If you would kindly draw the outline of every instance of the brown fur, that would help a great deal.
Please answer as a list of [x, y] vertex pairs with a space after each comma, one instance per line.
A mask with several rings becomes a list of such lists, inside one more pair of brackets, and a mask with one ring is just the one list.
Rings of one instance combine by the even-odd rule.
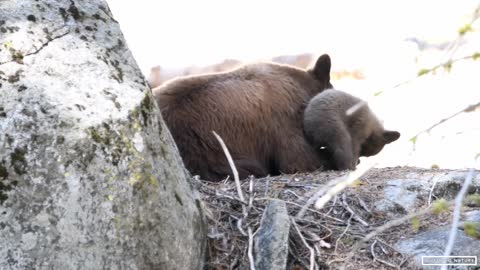
[[324, 158], [331, 164], [324, 164], [327, 169], [345, 170], [346, 169], [355, 169], [360, 156], [372, 156], [377, 154], [383, 149], [384, 145], [392, 142], [396, 140], [400, 137], [400, 133], [396, 131], [387, 131], [366, 104], [350, 115], [345, 114], [348, 109], [362, 101], [363, 100], [341, 91], [329, 89], [315, 96], [309, 103], [304, 113], [304, 129], [306, 138], [320, 154], [328, 157]]
[[308, 101], [319, 92], [330, 87], [330, 59], [328, 55], [322, 55], [317, 61], [314, 68], [307, 71], [290, 66], [270, 63], [258, 63], [244, 66], [229, 72], [179, 78], [153, 90], [165, 121], [170, 130], [177, 145], [186, 167], [191, 173], [200, 175], [203, 180], [221, 180], [231, 173], [224, 153], [211, 131], [216, 131], [225, 142], [231, 153], [241, 178], [245, 178], [250, 175], [261, 176], [316, 170], [322, 164], [315, 152], [305, 139], [302, 126], [303, 112]]

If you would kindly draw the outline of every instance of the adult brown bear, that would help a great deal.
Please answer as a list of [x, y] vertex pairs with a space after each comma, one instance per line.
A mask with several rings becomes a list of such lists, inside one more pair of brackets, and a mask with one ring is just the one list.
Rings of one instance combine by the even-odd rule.
[[318, 94], [310, 100], [304, 112], [304, 129], [306, 138], [310, 143], [324, 159], [326, 161], [323, 165], [324, 169], [344, 170], [349, 169], [355, 169], [360, 156], [372, 156], [377, 154], [382, 150], [385, 145], [397, 140], [400, 136], [400, 132], [385, 130], [382, 124], [366, 104], [359, 107], [353, 113], [347, 113], [347, 111], [357, 105], [363, 103], [361, 99], [344, 92], [332, 89], [328, 89]]
[[162, 115], [174, 138], [186, 167], [193, 175], [199, 175], [202, 179], [216, 181], [223, 179], [231, 173], [227, 160], [219, 143], [211, 132], [216, 131], [223, 139], [229, 149], [241, 178], [245, 178], [252, 174], [258, 177], [279, 174], [312, 171], [322, 166], [323, 162], [306, 140], [303, 134], [303, 111], [311, 98], [325, 89], [331, 88], [330, 79], [331, 61], [329, 55], [322, 55], [317, 60], [313, 68], [305, 70], [286, 65], [267, 63], [257, 63], [243, 66], [228, 72], [186, 77], [175, 79], [153, 90], [154, 95], [159, 105]]

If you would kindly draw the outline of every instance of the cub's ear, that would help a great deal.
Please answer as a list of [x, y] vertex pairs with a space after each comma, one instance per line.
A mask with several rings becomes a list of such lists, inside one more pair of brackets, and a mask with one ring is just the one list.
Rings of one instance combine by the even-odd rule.
[[383, 132], [383, 137], [385, 141], [386, 144], [388, 144], [399, 139], [400, 135], [400, 133], [396, 131], [389, 131], [387, 130]]
[[331, 58], [326, 54], [322, 54], [317, 60], [314, 67], [310, 71], [316, 79], [326, 83], [330, 82]]

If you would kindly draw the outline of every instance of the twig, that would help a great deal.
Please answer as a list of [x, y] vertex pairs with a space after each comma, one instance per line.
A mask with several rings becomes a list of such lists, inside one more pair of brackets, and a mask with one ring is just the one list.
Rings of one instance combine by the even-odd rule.
[[362, 241], [363, 243], [367, 242], [373, 238], [374, 237], [388, 229], [398, 226], [409, 220], [410, 220], [415, 217], [423, 215], [431, 212], [433, 209], [432, 207], [428, 207], [426, 208], [418, 211], [414, 213], [409, 214], [403, 217], [393, 220], [390, 221], [381, 226], [377, 227], [374, 231], [365, 236], [365, 237]]
[[311, 205], [315, 203], [316, 200], [321, 196], [326, 193], [326, 192], [331, 185], [334, 185], [339, 183], [343, 180], [340, 178], [336, 178], [325, 185], [319, 188], [311, 198], [307, 200], [307, 201], [303, 207], [301, 207], [300, 211], [297, 213], [296, 218], [302, 218], [307, 210]]
[[346, 198], [346, 194], [344, 192], [342, 195], [342, 202], [343, 206], [351, 215], [354, 218], [358, 221], [363, 225], [365, 226], [369, 226], [369, 224], [365, 221], [350, 208], [347, 202]]
[[231, 196], [228, 194], [221, 192], [223, 191], [215, 190], [215, 196], [221, 198], [225, 198], [229, 199], [233, 201], [236, 201], [243, 205], [247, 205], [245, 204], [247, 203], [240, 201], [240, 199], [233, 196]]
[[[314, 209], [311, 209], [307, 208], [306, 211], [310, 211], [310, 212], [318, 214], [329, 219], [333, 220], [342, 224], [345, 224], [345, 221], [342, 220], [328, 215]], [[290, 204], [300, 208], [305, 207], [297, 203], [284, 200], [281, 201], [284, 201], [286, 204]], [[258, 198], [255, 200], [271, 200], [271, 198], [267, 197], [265, 198]], [[295, 219], [300, 219], [300, 220], [304, 217], [300, 218], [295, 217]], [[280, 198], [279, 200], [281, 200]]]
[[432, 195], [435, 187], [440, 178], [438, 177], [437, 177], [434, 182], [430, 190], [428, 200], [428, 204], [430, 207]]
[[[399, 251], [395, 248], [384, 241], [378, 238], [375, 240], [379, 240], [377, 241], [379, 242], [383, 245], [387, 246], [388, 247], [402, 256], [402, 261], [405, 260], [405, 256]], [[399, 268], [401, 265], [400, 263]]]
[[288, 190], [288, 189], [283, 192], [285, 193], [289, 193], [293, 195], [298, 199], [301, 199], [301, 197], [294, 192], [290, 190]]
[[[459, 193], [457, 195], [455, 199], [455, 206], [453, 214], [452, 228], [451, 228], [447, 245], [445, 249], [444, 256], [450, 256], [452, 250], [455, 242], [458, 225], [463, 200], [472, 181], [474, 173], [474, 169], [470, 169], [470, 170]], [[447, 265], [443, 264], [440, 270], [447, 270]]]
[[[462, 40], [464, 40], [465, 33], [460, 33], [459, 31], [458, 35], [454, 41], [450, 43], [450, 45], [447, 49], [443, 59], [448, 58], [452, 59], [451, 58], [453, 54], [457, 51], [460, 46]], [[473, 25], [480, 15], [479, 10], [480, 12], [480, 4], [478, 4], [474, 11], [472, 15], [472, 17], [468, 25]]]
[[337, 254], [338, 243], [340, 240], [346, 233], [350, 227], [351, 225], [351, 219], [354, 217], [351, 215], [348, 220], [347, 223], [347, 225], [345, 229], [338, 237], [335, 243], [334, 255], [335, 254]]
[[[248, 211], [252, 208], [254, 198], [253, 187], [253, 178], [252, 175], [249, 179], [249, 198], [248, 207]], [[248, 214], [248, 212], [246, 213]]]
[[415, 217], [429, 213], [433, 210], [433, 207], [429, 206], [427, 208], [417, 211], [419, 212], [412, 213], [397, 219], [389, 221], [383, 225], [378, 227], [372, 232], [367, 235], [360, 241], [355, 244], [349, 254], [345, 260], [344, 265], [339, 269], [345, 269], [346, 264], [365, 243], [369, 241], [374, 237], [390, 228], [398, 226], [411, 219]]
[[355, 195], [355, 196], [359, 202], [360, 206], [362, 206], [363, 209], [370, 214], [372, 214], [371, 210], [369, 208], [365, 202], [356, 194]]
[[253, 254], [253, 237], [252, 230], [249, 226], [248, 228], [248, 255], [250, 267], [250, 270], [255, 270], [255, 264]]
[[304, 245], [309, 249], [310, 253], [310, 261], [309, 270], [313, 270], [318, 268], [315, 261], [315, 251], [307, 242], [299, 229], [297, 224], [294, 218], [291, 218], [291, 222]]
[[449, 120], [465, 112], [471, 112], [475, 110], [476, 110], [476, 108], [480, 107], [480, 102], [477, 103], [472, 105], [470, 105], [455, 113], [443, 119], [442, 119], [428, 128], [417, 133], [413, 138], [415, 138], [424, 133], [428, 133], [433, 129], [439, 125], [444, 123]]
[[438, 64], [430, 68], [426, 69], [425, 68], [425, 72], [419, 72], [416, 76], [398, 83], [393, 86], [389, 88], [386, 88], [375, 93], [372, 97], [365, 100], [366, 104], [368, 104], [369, 100], [370, 100], [379, 95], [390, 90], [392, 90], [411, 83], [413, 82], [420, 77], [424, 76], [424, 75], [433, 71], [439, 68], [448, 66], [453, 64], [454, 63], [465, 60], [474, 59], [477, 57], [474, 53], [473, 55], [469, 55], [467, 56], [454, 59], [451, 59], [440, 64]]
[[334, 196], [332, 205], [328, 211], [327, 211], [326, 215], [330, 214], [330, 213], [334, 208], [334, 207], [336, 204], [337, 200], [337, 196]]
[[357, 167], [357, 169], [351, 172], [347, 175], [343, 181], [341, 181], [337, 184], [328, 190], [326, 194], [315, 202], [315, 207], [316, 209], [320, 209], [330, 200], [337, 194], [363, 175], [369, 170], [376, 165], [373, 161], [371, 164], [361, 165]]
[[309, 234], [309, 240], [314, 241], [320, 241], [324, 239], [329, 238], [333, 233], [331, 229], [329, 227], [322, 224], [316, 221], [311, 220], [307, 219], [296, 219], [298, 225], [298, 222], [309, 223], [313, 225], [319, 226], [326, 230], [328, 233], [322, 237], [320, 237], [317, 235], [309, 231], [306, 231], [307, 234]]
[[397, 266], [392, 264], [377, 257], [374, 250], [375, 248], [375, 246], [377, 242], [377, 240], [375, 240], [372, 244], [370, 250], [373, 257], [374, 261], [377, 261], [394, 268], [397, 268]]
[[214, 131], [212, 131], [213, 134], [219, 142], [223, 150], [228, 161], [230, 167], [233, 173], [234, 178], [237, 190], [239, 197], [242, 202], [245, 202], [239, 179], [239, 175], [232, 158], [229, 151], [224, 142], [222, 138]]
[[264, 196], [267, 197], [269, 189], [269, 186], [270, 178], [268, 175], [267, 178], [265, 185], [265, 189]]
[[[248, 215], [247, 207], [245, 205], [245, 201], [242, 190], [239, 178], [239, 175], [229, 151], [224, 142], [222, 138], [214, 131], [212, 131], [213, 134], [219, 142], [227, 158], [230, 167], [233, 173], [235, 183], [240, 200], [242, 203], [242, 208], [243, 216], [245, 219]], [[255, 270], [254, 258], [252, 253], [253, 251], [253, 240], [252, 229], [247, 225], [248, 239], [248, 254], [250, 266], [250, 270]], [[250, 178], [250, 184], [249, 188], [250, 196], [249, 204], [248, 205], [249, 209], [251, 208], [253, 201], [253, 182]], [[240, 218], [237, 222], [237, 226], [240, 232], [244, 235], [246, 235], [242, 227], [242, 219]]]
[[237, 221], [236, 226], [237, 224], [237, 229], [239, 230], [242, 235], [247, 236], [249, 235], [244, 231], [242, 227], [243, 219], [241, 218], [240, 217]]

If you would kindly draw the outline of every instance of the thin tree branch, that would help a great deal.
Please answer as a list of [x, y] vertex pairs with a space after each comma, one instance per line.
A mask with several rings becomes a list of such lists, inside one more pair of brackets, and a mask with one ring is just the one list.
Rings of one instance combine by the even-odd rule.
[[[462, 204], [468, 189], [472, 181], [474, 174], [474, 170], [470, 168], [470, 170], [459, 193], [457, 195], [455, 199], [455, 209], [454, 207], [452, 226], [449, 235], [448, 243], [445, 249], [444, 256], [450, 256], [453, 248], [456, 237], [457, 229], [458, 231], [458, 226]], [[447, 265], [442, 265], [441, 270], [447, 270]]]

